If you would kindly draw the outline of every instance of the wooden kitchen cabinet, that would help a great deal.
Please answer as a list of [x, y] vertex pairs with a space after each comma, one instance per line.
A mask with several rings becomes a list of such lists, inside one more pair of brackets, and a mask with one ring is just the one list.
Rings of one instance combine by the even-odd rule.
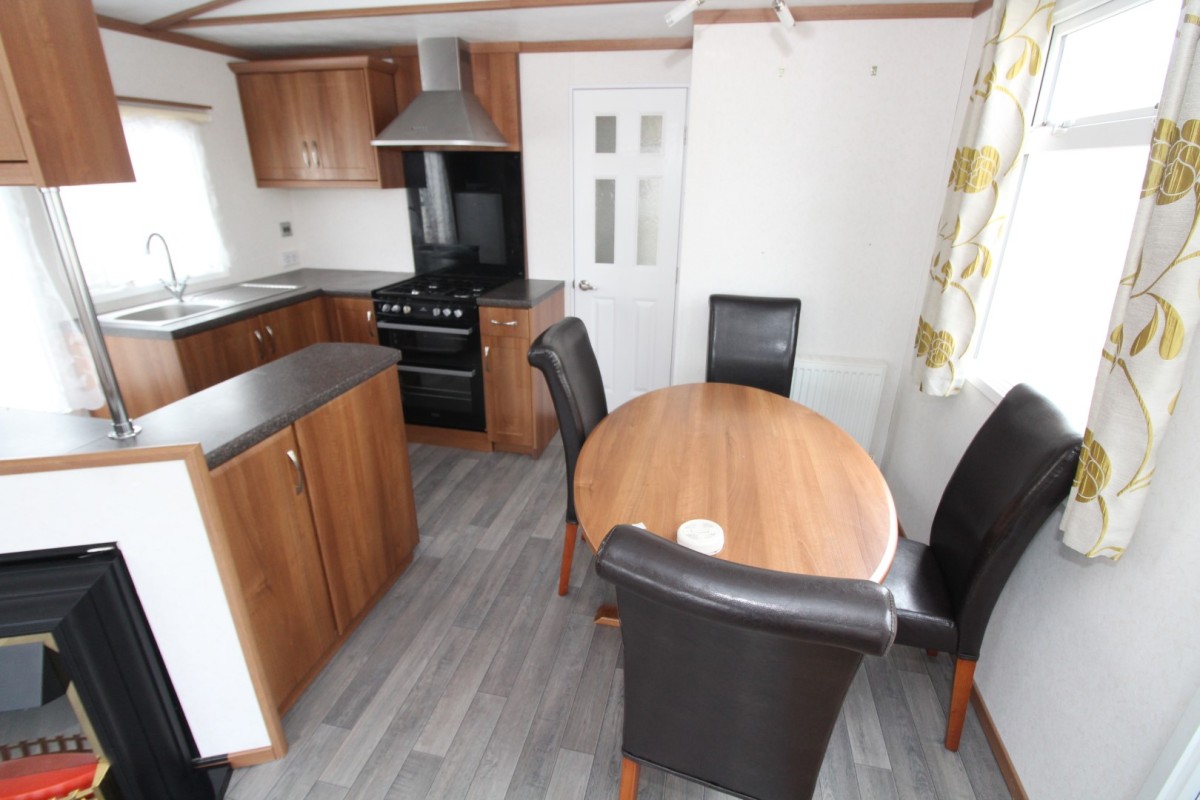
[[179, 339], [151, 339], [107, 334], [105, 340], [129, 415], [136, 417], [283, 356], [331, 338], [323, 298], [314, 298]]
[[378, 334], [375, 317], [374, 305], [371, 299], [344, 297], [326, 297], [327, 313], [332, 335], [336, 341], [355, 343], [378, 344]]
[[527, 352], [534, 338], [564, 315], [563, 290], [559, 289], [532, 309], [480, 306], [481, 343], [484, 356], [484, 383], [488, 436], [493, 449], [539, 456], [557, 430], [557, 422], [548, 388], [543, 378], [527, 362]]
[[212, 471], [212, 482], [227, 532], [230, 550], [273, 702], [281, 709], [287, 707], [304, 685], [314, 664], [322, 662], [337, 640], [337, 630], [325, 582], [324, 569], [310, 508], [308, 491], [294, 431], [288, 427]]
[[294, 423], [311, 486], [310, 499], [338, 631], [345, 632], [391, 583], [408, 562], [417, 542], [417, 523], [399, 389], [394, 370], [387, 370]]
[[229, 64], [237, 79], [256, 178], [260, 187], [403, 187], [402, 155], [396, 148], [375, 148], [369, 141], [396, 116], [395, 65], [375, 58], [355, 56], [345, 57], [243, 62]]
[[3, 0], [0, 4], [0, 185], [31, 185], [47, 187], [134, 181], [134, 176], [92, 4], [89, 0]]
[[389, 368], [212, 471], [213, 484], [255, 638], [274, 700], [281, 712], [290, 707], [328, 659], [409, 564], [419, 538], [398, 382]]

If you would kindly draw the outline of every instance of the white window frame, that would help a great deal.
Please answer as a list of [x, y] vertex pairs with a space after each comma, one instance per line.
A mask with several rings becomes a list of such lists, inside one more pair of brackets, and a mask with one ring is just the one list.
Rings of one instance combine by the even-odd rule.
[[[1028, 157], [1040, 153], [1066, 150], [1126, 146], [1148, 145], [1152, 137], [1158, 105], [1063, 121], [1056, 124], [1048, 119], [1063, 52], [1063, 40], [1067, 35], [1146, 3], [1151, 0], [1069, 0], [1058, 4], [1053, 17], [1053, 28], [1038, 96], [1024, 139], [1014, 190], [1015, 198], [1011, 207], [1014, 212], [1019, 203]], [[978, 333], [979, 343], [966, 367], [966, 379], [994, 403], [999, 403], [1014, 385], [988, 369], [986, 356], [988, 323], [992, 306], [990, 302]], [[997, 255], [997, 266], [1002, 270], [1007, 233]]]

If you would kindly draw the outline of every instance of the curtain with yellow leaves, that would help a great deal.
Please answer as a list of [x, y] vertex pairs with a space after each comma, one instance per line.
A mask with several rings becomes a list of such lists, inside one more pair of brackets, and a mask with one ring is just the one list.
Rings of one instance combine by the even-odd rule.
[[1200, 0], [1185, 2], [1160, 106], [1151, 151], [1125, 268], [1116, 299], [1084, 438], [1084, 450], [1063, 523], [1065, 544], [1092, 557], [1120, 558], [1133, 534], [1152, 481], [1157, 454], [1178, 398], [1187, 355], [1200, 323], [1200, 298], [1197, 291], [1200, 265], [1200, 64], [1195, 57], [1200, 33]]
[[1028, 119], [1037, 94], [1055, 3], [1042, 0], [1002, 0], [993, 7], [991, 25], [969, 102], [960, 143], [955, 153], [929, 274], [930, 280], [918, 325], [913, 370], [924, 393], [947, 397], [958, 392], [965, 378], [960, 365], [969, 353], [993, 289], [992, 270], [996, 248], [1001, 244]]

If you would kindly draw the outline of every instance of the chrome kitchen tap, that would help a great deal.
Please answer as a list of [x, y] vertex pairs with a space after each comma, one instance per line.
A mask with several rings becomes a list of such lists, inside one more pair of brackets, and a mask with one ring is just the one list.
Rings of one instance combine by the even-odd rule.
[[156, 237], [161, 241], [167, 257], [171, 278], [170, 282], [160, 279], [160, 281], [167, 290], [173, 296], [182, 303], [188, 280], [186, 276], [181, 283], [178, 279], [175, 272], [169, 248], [165, 239], [161, 234], [154, 232], [149, 235], [146, 242], [146, 253], [150, 254], [150, 247], [152, 240]]

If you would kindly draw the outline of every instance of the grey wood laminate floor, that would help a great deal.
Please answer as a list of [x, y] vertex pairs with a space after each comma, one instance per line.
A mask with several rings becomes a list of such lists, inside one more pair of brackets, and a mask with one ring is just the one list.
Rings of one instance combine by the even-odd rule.
[[[620, 631], [592, 624], [597, 604], [612, 600], [611, 589], [596, 578], [587, 544], [577, 546], [569, 597], [556, 596], [565, 500], [565, 481], [561, 442], [557, 439], [540, 459], [416, 445], [410, 447], [421, 539], [414, 562], [283, 720], [291, 750], [284, 760], [236, 771], [227, 797], [233, 800], [398, 800], [402, 798], [596, 798], [617, 797], [623, 678]], [[930, 659], [921, 651], [896, 646], [887, 658], [866, 660], [855, 681], [833, 735], [815, 796], [829, 800], [892, 798], [1006, 798], [1010, 796], [972, 709], [957, 755], [941, 747], [952, 669], [947, 656]], [[639, 796], [645, 800], [727, 797], [652, 768], [643, 768]]]

